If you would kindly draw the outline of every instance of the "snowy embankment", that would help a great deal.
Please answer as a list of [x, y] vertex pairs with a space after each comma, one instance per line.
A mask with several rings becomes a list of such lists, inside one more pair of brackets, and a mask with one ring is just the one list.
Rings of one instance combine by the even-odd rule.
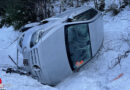
[[16, 46], [17, 42], [15, 41], [17, 38], [19, 34], [18, 32], [14, 32], [13, 29], [14, 31], [13, 27], [8, 27], [10, 28], [4, 27], [0, 29], [0, 66], [15, 65], [9, 60], [8, 55], [10, 55], [14, 57], [16, 56]]
[[8, 28], [4, 28], [0, 29], [0, 67], [1, 65], [0, 72], [0, 78], [2, 78], [3, 82], [3, 83], [8, 90], [16, 89], [20, 90], [27, 89], [42, 90], [40, 89], [47, 90], [130, 90], [130, 40], [130, 10], [127, 6], [121, 13], [114, 17], [109, 14], [111, 13], [107, 13], [104, 17], [104, 40], [103, 45], [101, 49], [96, 56], [79, 71], [80, 72], [75, 73], [55, 87], [52, 87], [45, 85], [40, 84], [37, 80], [32, 79], [31, 77], [25, 76], [21, 76], [17, 74], [7, 74], [1, 70], [3, 66], [9, 65], [13, 65], [13, 64], [9, 59], [7, 54], [12, 55], [13, 58], [16, 58], [16, 42], [10, 46], [9, 45], [16, 39], [19, 34], [19, 33], [12, 31], [12, 27]]

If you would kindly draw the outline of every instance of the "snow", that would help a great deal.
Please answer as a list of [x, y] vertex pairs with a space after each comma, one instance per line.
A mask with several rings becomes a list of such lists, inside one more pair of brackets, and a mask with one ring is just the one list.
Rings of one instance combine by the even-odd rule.
[[33, 23], [27, 24], [23, 27], [32, 27], [36, 26], [40, 24], [39, 22], [35, 22]]
[[36, 90], [57, 90], [57, 89], [50, 87], [46, 85], [43, 85], [38, 82], [34, 79], [30, 78], [32, 77], [26, 76], [21, 76], [17, 74], [7, 74], [4, 72], [2, 72], [2, 74], [0, 76], [1, 77], [3, 81], [4, 87], [5, 88], [8, 90], [17, 90], [15, 89], [20, 90], [30, 90], [28, 89], [33, 90], [33, 89]]
[[47, 90], [130, 90], [130, 52], [129, 54], [130, 48], [130, 11], [129, 7], [127, 7], [116, 16], [111, 16], [111, 13], [106, 13], [103, 18], [104, 22], [104, 40], [103, 45], [99, 52], [97, 54], [91, 61], [81, 68], [79, 72], [74, 73], [70, 76], [61, 82], [61, 83], [54, 87], [49, 86], [40, 84], [38, 81], [28, 76], [24, 76], [16, 74], [7, 74], [1, 70], [3, 67], [8, 65], [9, 66], [13, 66], [13, 63], [9, 60], [8, 55], [11, 55], [16, 61], [16, 42], [10, 45], [19, 35], [20, 33], [13, 31], [13, 28], [11, 27], [8, 28], [4, 27], [0, 29], [0, 78], [2, 78], [3, 83], [8, 90], [17, 90], [15, 89], [22, 90], [29, 90], [27, 89], [36, 90], [42, 90], [40, 89]]
[[10, 55], [14, 57], [15, 59], [16, 51], [16, 43], [18, 42], [14, 42], [17, 38], [19, 34], [18, 32], [12, 31], [14, 30], [13, 27], [8, 27], [10, 28], [4, 27], [0, 29], [0, 66], [4, 65], [5, 67], [8, 63], [8, 65], [13, 65], [13, 63], [9, 60], [8, 55]]

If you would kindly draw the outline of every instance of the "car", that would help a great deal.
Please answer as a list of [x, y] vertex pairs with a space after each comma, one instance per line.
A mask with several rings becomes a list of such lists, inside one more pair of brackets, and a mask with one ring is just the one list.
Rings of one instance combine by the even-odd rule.
[[[36, 26], [25, 32], [18, 42], [18, 46], [20, 46], [20, 42], [22, 45], [21, 51], [23, 55], [24, 60], [24, 64], [27, 68], [30, 73], [39, 81], [44, 84], [51, 85], [56, 85], [74, 72], [76, 71], [91, 60], [96, 54], [100, 48], [103, 42], [104, 34], [103, 30], [103, 26], [102, 13], [99, 11], [91, 7], [90, 7], [85, 6], [81, 7], [66, 11], [60, 14], [47, 19], [45, 20], [48, 20], [48, 23], [38, 26]], [[20, 40], [22, 41], [21, 43]]]

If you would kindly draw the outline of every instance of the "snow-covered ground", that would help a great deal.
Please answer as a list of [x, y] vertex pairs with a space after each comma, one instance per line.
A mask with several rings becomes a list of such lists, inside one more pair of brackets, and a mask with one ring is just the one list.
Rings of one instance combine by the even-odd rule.
[[79, 72], [73, 74], [55, 87], [52, 87], [45, 85], [40, 84], [38, 81], [28, 76], [22, 76], [18, 74], [6, 74], [6, 73], [2, 71], [2, 67], [7, 66], [13, 65], [13, 63], [9, 60], [8, 55], [11, 55], [16, 61], [16, 43], [15, 41], [12, 45], [11, 43], [21, 34], [17, 32], [14, 32], [12, 27], [8, 28], [4, 27], [0, 29], [0, 79], [1, 77], [4, 85], [6, 86], [3, 86], [9, 90], [26, 90], [30, 89], [35, 90], [130, 90], [130, 8], [126, 7], [123, 11], [116, 16], [114, 17], [109, 13], [108, 13], [103, 17], [104, 23], [104, 40], [103, 45], [101, 49], [95, 57], [88, 63], [83, 67], [81, 69]]
[[4, 66], [3, 65], [5, 66], [5, 64], [13, 65], [13, 63], [9, 60], [8, 55], [9, 55], [13, 56], [11, 55], [16, 56], [16, 43], [18, 42], [15, 41], [17, 38], [19, 34], [18, 32], [14, 32], [13, 29], [14, 31], [13, 27], [8, 27], [10, 28], [4, 27], [0, 29], [0, 66]]

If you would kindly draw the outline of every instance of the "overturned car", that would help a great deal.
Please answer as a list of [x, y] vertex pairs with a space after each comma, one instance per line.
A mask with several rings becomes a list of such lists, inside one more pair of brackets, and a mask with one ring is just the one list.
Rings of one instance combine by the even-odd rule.
[[37, 79], [41, 82], [41, 83], [51, 85], [55, 85], [71, 74], [82, 66], [90, 60], [97, 52], [101, 46], [103, 41], [103, 25], [102, 16], [101, 12], [100, 12], [93, 8], [84, 6], [79, 8], [73, 9], [62, 13], [56, 16], [46, 19], [47, 23], [43, 24], [44, 25], [39, 25], [32, 28], [22, 34], [18, 42], [18, 50], [22, 53], [24, 60], [23, 60], [27, 71], [32, 73], [31, 74]]

